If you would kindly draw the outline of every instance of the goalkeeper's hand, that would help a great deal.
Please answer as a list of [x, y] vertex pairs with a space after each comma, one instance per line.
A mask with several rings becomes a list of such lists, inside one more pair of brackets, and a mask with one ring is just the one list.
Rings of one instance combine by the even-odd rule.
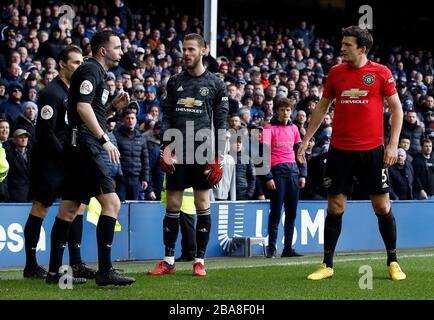
[[221, 180], [223, 175], [223, 171], [222, 169], [224, 162], [224, 158], [220, 156], [221, 157], [217, 156], [215, 160], [211, 163], [206, 165], [206, 167], [204, 173], [206, 176], [206, 180], [210, 187], [216, 187]]
[[171, 151], [167, 145], [162, 144], [160, 148], [160, 165], [163, 171], [167, 174], [172, 174], [175, 170], [175, 166], [173, 165], [177, 163], [177, 162], [175, 154], [171, 152]]

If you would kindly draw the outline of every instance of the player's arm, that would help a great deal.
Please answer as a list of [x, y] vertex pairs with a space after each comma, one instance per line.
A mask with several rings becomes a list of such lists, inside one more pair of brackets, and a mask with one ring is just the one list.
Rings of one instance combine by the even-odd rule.
[[161, 109], [163, 114], [162, 119], [162, 124], [161, 126], [160, 137], [162, 143], [164, 140], [163, 138], [165, 131], [171, 127], [172, 120], [174, 109], [174, 107], [176, 103], [176, 96], [174, 79], [172, 78], [171, 77], [167, 83], [167, 93], [166, 97], [162, 102], [162, 107]]
[[396, 163], [398, 154], [397, 151], [398, 147], [399, 137], [401, 131], [403, 120], [403, 113], [401, 103], [397, 93], [394, 94], [386, 98], [389, 108], [391, 115], [391, 133], [389, 142], [385, 149], [384, 158], [384, 167], [386, 168]]
[[218, 89], [215, 105], [213, 107], [213, 122], [215, 133], [215, 146], [217, 155], [225, 155], [226, 138], [227, 120], [229, 109], [227, 92], [224, 83], [220, 80], [217, 87]]
[[53, 103], [52, 100], [54, 98], [47, 96], [49, 95], [45, 92], [43, 90], [38, 100], [38, 108], [40, 111], [38, 115], [37, 128], [36, 130], [40, 131], [44, 133], [43, 135], [46, 139], [44, 142], [45, 148], [48, 149], [55, 154], [59, 156], [62, 154], [63, 149], [62, 145], [56, 135], [54, 131], [55, 126], [57, 121], [57, 117], [59, 108], [58, 107], [64, 102], [59, 99]]
[[330, 99], [326, 98], [323, 96], [318, 103], [312, 113], [311, 120], [309, 124], [305, 135], [298, 149], [297, 155], [297, 159], [299, 163], [306, 163], [305, 154], [309, 141], [318, 129], [322, 121], [328, 110], [329, 106], [331, 102]]
[[163, 171], [167, 174], [172, 174], [175, 170], [176, 157], [172, 150], [169, 149], [168, 145], [170, 142], [171, 137], [164, 137], [165, 133], [171, 127], [172, 119], [174, 115], [174, 108], [177, 101], [176, 100], [175, 82], [174, 78], [170, 78], [167, 83], [167, 94], [165, 98], [162, 103], [162, 110], [163, 114], [162, 121], [162, 125], [160, 131], [160, 165]]

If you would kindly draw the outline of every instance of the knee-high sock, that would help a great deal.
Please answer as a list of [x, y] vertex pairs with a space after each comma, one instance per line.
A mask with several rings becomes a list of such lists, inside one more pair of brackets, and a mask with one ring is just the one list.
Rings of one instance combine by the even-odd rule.
[[323, 261], [328, 267], [333, 268], [333, 258], [338, 239], [340, 235], [341, 231], [342, 223], [342, 217], [343, 213], [338, 215], [335, 215], [328, 213], [325, 220], [324, 233], [324, 257]]
[[395, 217], [394, 216], [391, 209], [387, 215], [380, 215], [376, 214], [378, 219], [378, 223], [379, 229], [385, 245], [387, 253], [387, 265], [390, 265], [391, 262], [397, 261], [396, 248], [397, 233]]
[[43, 222], [43, 218], [37, 217], [31, 214], [29, 214], [24, 230], [25, 243], [26, 265], [26, 269], [34, 269], [37, 267], [36, 250], [37, 245], [39, 238], [41, 227]]
[[68, 241], [69, 257], [69, 261], [70, 265], [74, 265], [78, 264], [82, 262], [81, 257], [81, 249], [80, 251], [81, 246], [83, 226], [83, 215], [77, 215], [71, 225], [69, 235]]
[[179, 226], [180, 212], [178, 211], [171, 211], [167, 210], [165, 216], [163, 220], [163, 236], [165, 248], [165, 257], [173, 257], [175, 253], [175, 247], [178, 235], [179, 230]]
[[197, 210], [197, 214], [196, 235], [197, 249], [196, 258], [202, 259], [204, 258], [209, 238], [211, 226], [211, 212], [210, 208], [202, 210]]
[[69, 230], [71, 223], [63, 220], [56, 216], [51, 233], [51, 246], [50, 257], [49, 272], [58, 273], [62, 263], [63, 254], [65, 249], [69, 233]]
[[111, 258], [111, 249], [113, 241], [114, 235], [114, 231], [116, 222], [115, 218], [105, 215], [101, 215], [98, 222], [96, 230], [98, 249], [98, 256], [99, 272], [103, 273], [108, 271], [112, 267]]

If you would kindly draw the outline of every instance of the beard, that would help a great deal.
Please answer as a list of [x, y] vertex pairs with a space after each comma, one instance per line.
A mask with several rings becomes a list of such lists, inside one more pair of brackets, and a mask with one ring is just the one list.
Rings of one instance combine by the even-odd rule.
[[202, 57], [200, 56], [194, 58], [190, 58], [191, 61], [188, 62], [184, 61], [184, 67], [189, 70], [195, 69], [196, 67], [202, 59]]

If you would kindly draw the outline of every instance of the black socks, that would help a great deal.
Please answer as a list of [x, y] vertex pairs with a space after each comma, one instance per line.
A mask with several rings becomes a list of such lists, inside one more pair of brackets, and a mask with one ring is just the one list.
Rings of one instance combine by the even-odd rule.
[[83, 228], [83, 215], [77, 215], [71, 225], [69, 235], [68, 241], [69, 257], [69, 262], [70, 266], [75, 265], [82, 263], [81, 256], [81, 244]]
[[180, 212], [170, 211], [167, 210], [165, 216], [163, 220], [163, 236], [165, 248], [165, 256], [170, 257], [174, 256], [175, 252], [175, 247], [178, 235], [179, 230], [179, 226]]
[[196, 258], [204, 259], [205, 254], [209, 239], [211, 226], [211, 212], [210, 208], [202, 210], [197, 210], [197, 218], [196, 231], [197, 251]]
[[328, 267], [333, 268], [333, 258], [338, 239], [340, 235], [341, 231], [342, 223], [342, 217], [343, 213], [338, 215], [331, 214], [328, 212], [325, 220], [324, 233], [324, 257], [323, 261]]
[[29, 214], [24, 230], [25, 244], [26, 264], [25, 268], [31, 270], [35, 269], [37, 266], [36, 253], [36, 249], [39, 238], [41, 227], [43, 222], [43, 218], [37, 217], [31, 214]]
[[71, 223], [60, 219], [60, 218], [56, 217], [52, 228], [51, 235], [51, 246], [50, 257], [49, 272], [57, 274], [62, 264], [62, 261], [64, 250], [65, 249], [69, 233], [69, 230]]
[[387, 215], [377, 215], [378, 221], [379, 230], [384, 242], [386, 248], [387, 254], [387, 265], [389, 266], [391, 262], [397, 262], [396, 247], [396, 241], [397, 237], [396, 222], [393, 214], [391, 208]]
[[110, 270], [112, 266], [111, 259], [111, 249], [114, 236], [114, 232], [116, 221], [116, 219], [112, 217], [104, 215], [100, 215], [96, 230], [98, 250], [98, 259], [99, 267], [98, 271], [101, 273], [104, 273]]

